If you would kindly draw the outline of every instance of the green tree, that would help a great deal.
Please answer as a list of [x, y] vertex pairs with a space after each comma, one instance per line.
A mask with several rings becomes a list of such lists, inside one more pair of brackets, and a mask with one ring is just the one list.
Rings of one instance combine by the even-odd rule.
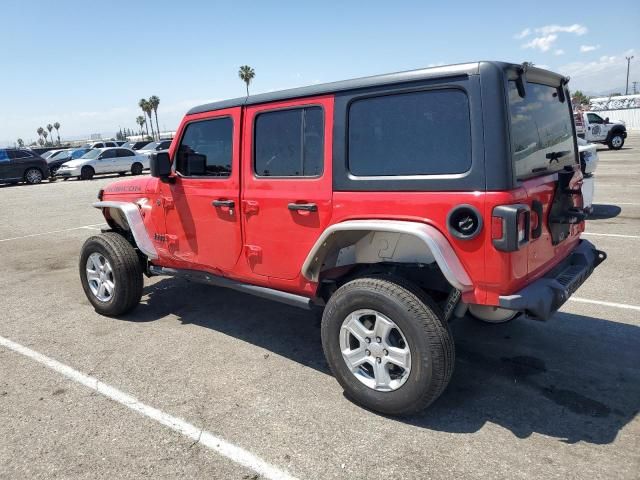
[[[139, 116], [136, 118], [136, 122], [140, 127], [140, 131], [141, 137], [144, 137], [144, 133], [143, 126], [144, 126], [146, 122], [144, 116]], [[148, 135], [148, 130], [147, 133]]]
[[37, 130], [38, 136], [39, 136], [39, 140], [40, 140], [42, 136], [44, 131], [43, 127], [39, 127]]
[[589, 103], [590, 97], [584, 95], [582, 91], [578, 90], [576, 90], [573, 94], [573, 101], [574, 105], [578, 106], [583, 105], [589, 105]]
[[255, 77], [255, 72], [253, 68], [247, 65], [244, 65], [239, 68], [238, 74], [240, 79], [246, 84], [246, 88], [247, 96], [249, 96], [249, 86], [251, 82]]
[[24, 146], [24, 142], [22, 138], [19, 138], [18, 137], [17, 142], [19, 148], [23, 148]]
[[[149, 123], [146, 125], [150, 125], [151, 129], [151, 137], [154, 138], [155, 134], [153, 128], [151, 113], [152, 110], [148, 100], [147, 100], [143, 98], [139, 102], [139, 106], [142, 110], [149, 118]], [[147, 127], [147, 135], [149, 134], [148, 129]]]
[[155, 95], [153, 95], [149, 98], [148, 103], [153, 111], [155, 116], [156, 129], [158, 134], [158, 140], [160, 140], [160, 130], [157, 113], [158, 108], [160, 101], [159, 97]]
[[53, 126], [56, 130], [57, 136], [57, 141], [58, 145], [61, 145], [60, 137], [59, 132], [61, 125], [59, 122], [55, 122], [53, 125]]
[[45, 145], [48, 145], [47, 136], [48, 138], [48, 133], [45, 129], [42, 134], [42, 137], [43, 135]]
[[41, 147], [44, 146], [45, 142], [41, 136], [38, 140], [38, 143]]
[[[48, 124], [46, 127], [49, 133], [50, 136], [53, 129], [53, 128], [52, 124]], [[51, 136], [51, 143], [53, 146], [53, 136]]]

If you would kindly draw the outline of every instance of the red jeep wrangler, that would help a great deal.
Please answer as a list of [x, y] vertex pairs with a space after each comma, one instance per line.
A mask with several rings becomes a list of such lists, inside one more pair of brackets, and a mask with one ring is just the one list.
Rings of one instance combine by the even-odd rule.
[[329, 366], [349, 397], [371, 409], [390, 414], [404, 414], [425, 408], [444, 391], [454, 368], [454, 345], [447, 321], [466, 314], [491, 323], [507, 321], [522, 313], [544, 321], [557, 310], [606, 256], [579, 235], [584, 229], [580, 171], [567, 77], [529, 66], [494, 62], [478, 62], [369, 77], [218, 102], [193, 108], [184, 118], [168, 153], [158, 153], [151, 159], [151, 177], [119, 181], [100, 191], [98, 203], [111, 229], [87, 240], [82, 249], [79, 268], [83, 289], [96, 310], [103, 315], [120, 315], [134, 308], [142, 296], [143, 276], [168, 275], [233, 289], [305, 308], [323, 307], [322, 343]]

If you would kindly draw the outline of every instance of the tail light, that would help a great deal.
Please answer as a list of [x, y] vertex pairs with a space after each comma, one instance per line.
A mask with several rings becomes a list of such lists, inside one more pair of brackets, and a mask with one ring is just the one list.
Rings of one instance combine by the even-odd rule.
[[529, 206], [524, 204], [514, 204], [495, 207], [492, 216], [492, 242], [496, 249], [507, 252], [517, 251], [524, 245], [529, 242], [530, 237], [529, 235], [531, 223], [531, 214]]

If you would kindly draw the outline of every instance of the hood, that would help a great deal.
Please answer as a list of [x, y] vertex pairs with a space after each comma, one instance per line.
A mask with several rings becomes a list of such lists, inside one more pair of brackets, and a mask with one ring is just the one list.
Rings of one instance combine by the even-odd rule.
[[117, 195], [119, 196], [123, 194], [139, 195], [148, 191], [149, 184], [154, 183], [157, 179], [151, 177], [135, 178], [120, 180], [107, 185], [104, 189], [104, 195]]
[[[81, 166], [90, 161], [90, 159], [77, 159], [75, 160], [67, 161], [62, 165], [74, 168]], [[55, 161], [55, 160], [56, 159], [52, 160]]]

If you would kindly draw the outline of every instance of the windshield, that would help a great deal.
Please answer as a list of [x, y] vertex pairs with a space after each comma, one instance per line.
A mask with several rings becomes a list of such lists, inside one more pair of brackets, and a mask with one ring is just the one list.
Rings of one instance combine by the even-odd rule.
[[85, 153], [81, 158], [84, 159], [94, 159], [98, 157], [102, 151], [101, 149], [92, 149]]
[[515, 174], [517, 179], [521, 179], [557, 171], [576, 162], [576, 156], [572, 124], [573, 118], [568, 103], [559, 101], [557, 88], [551, 86], [532, 83], [526, 83], [526, 94], [524, 98], [520, 97], [517, 90], [515, 81], [509, 81], [509, 100], [511, 131], [511, 143]]
[[90, 150], [87, 148], [82, 148], [80, 149], [74, 150], [71, 155], [72, 160], [73, 159], [76, 159], [81, 157]]

